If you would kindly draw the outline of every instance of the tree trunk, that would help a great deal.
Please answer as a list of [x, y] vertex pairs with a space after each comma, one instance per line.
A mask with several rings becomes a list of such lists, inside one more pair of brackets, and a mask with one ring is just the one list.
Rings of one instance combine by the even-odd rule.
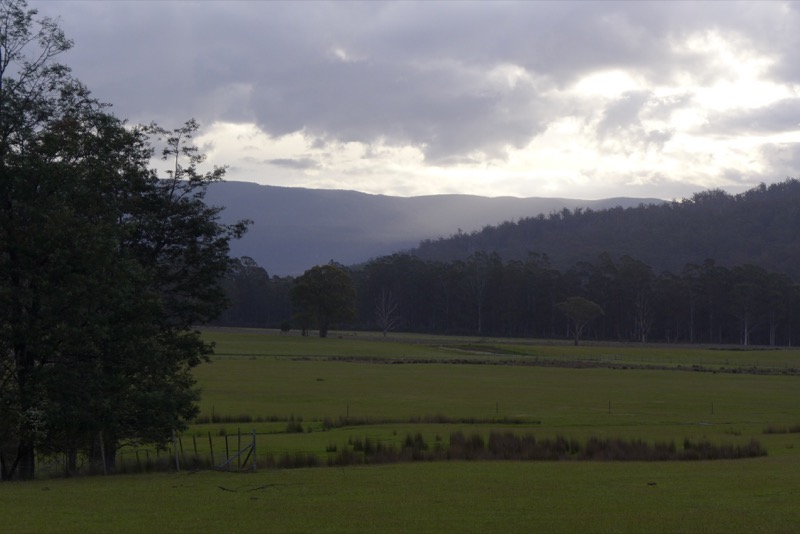
[[116, 466], [116, 455], [118, 446], [116, 440], [106, 435], [100, 431], [94, 440], [90, 452], [90, 460], [93, 472], [101, 474], [107, 474], [113, 472]]
[[[18, 447], [16, 466], [17, 474], [17, 478], [21, 480], [32, 480], [35, 476], [35, 449], [33, 443], [28, 440], [23, 440]], [[13, 477], [14, 474], [12, 469], [11, 476]]]
[[779, 326], [778, 322], [775, 319], [774, 315], [770, 315], [769, 332], [769, 344], [772, 348], [776, 345], [777, 341], [777, 333]]
[[77, 464], [78, 452], [76, 448], [71, 448], [66, 454], [66, 465], [65, 467], [66, 471], [65, 475], [68, 477], [74, 475], [72, 474], [77, 474]]
[[105, 450], [106, 472], [111, 474], [116, 468], [116, 456], [118, 447], [116, 441], [106, 440], [105, 446]]
[[26, 416], [31, 413], [35, 402], [29, 382], [33, 374], [35, 358], [24, 343], [20, 343], [13, 348], [14, 358], [14, 364], [16, 368], [16, 385], [19, 397], [19, 408], [23, 417], [16, 425], [18, 439], [16, 460], [10, 469], [10, 478], [17, 478], [21, 480], [32, 480], [35, 476], [35, 445], [30, 422], [26, 422]]
[[749, 322], [747, 318], [746, 317], [743, 321], [743, 345], [745, 346], [749, 346], [749, 334], [750, 330], [749, 326]]

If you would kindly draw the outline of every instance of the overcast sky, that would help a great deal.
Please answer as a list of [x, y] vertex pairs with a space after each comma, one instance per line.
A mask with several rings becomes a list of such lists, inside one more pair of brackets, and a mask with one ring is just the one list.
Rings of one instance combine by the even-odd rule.
[[192, 116], [203, 125], [200, 140], [212, 163], [229, 166], [228, 179], [288, 186], [347, 189], [400, 196], [451, 193], [596, 199], [615, 196], [681, 198], [712, 187], [734, 192], [800, 175], [800, 2], [464, 2], [430, 2], [122, 1], [28, 0], [43, 15], [55, 17], [76, 46], [61, 58], [100, 100], [111, 103], [116, 114], [131, 121], [176, 126]]

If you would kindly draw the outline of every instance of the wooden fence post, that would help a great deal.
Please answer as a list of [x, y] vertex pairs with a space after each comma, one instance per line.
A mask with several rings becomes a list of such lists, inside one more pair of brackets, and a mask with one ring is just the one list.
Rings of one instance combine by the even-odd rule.
[[256, 431], [257, 430], [253, 429], [252, 434], [252, 469], [254, 473], [257, 469], [256, 452]]
[[179, 457], [178, 450], [178, 446], [176, 436], [174, 429], [172, 431], [172, 436], [174, 456], [176, 471], [180, 471]]
[[216, 466], [214, 458], [213, 444], [211, 434], [209, 430], [208, 435], [210, 452], [211, 462], [212, 466]]

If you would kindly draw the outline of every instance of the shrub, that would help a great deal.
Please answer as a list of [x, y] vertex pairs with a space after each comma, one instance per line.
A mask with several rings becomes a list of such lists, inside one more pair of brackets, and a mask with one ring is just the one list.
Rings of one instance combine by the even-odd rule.
[[287, 424], [286, 431], [288, 433], [302, 433], [305, 431], [304, 427], [302, 423], [302, 418], [295, 419], [294, 416], [291, 416]]
[[796, 424], [791, 426], [787, 426], [771, 425], [764, 429], [763, 432], [765, 434], [779, 434], [796, 433], [800, 433], [800, 424]]

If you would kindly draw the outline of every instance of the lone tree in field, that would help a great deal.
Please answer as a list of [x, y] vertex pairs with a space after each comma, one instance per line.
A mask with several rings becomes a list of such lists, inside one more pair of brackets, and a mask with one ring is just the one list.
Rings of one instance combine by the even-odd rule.
[[564, 301], [556, 304], [556, 308], [568, 318], [571, 322], [574, 339], [574, 345], [578, 345], [584, 329], [591, 321], [600, 316], [604, 315], [604, 312], [600, 306], [594, 302], [581, 297], [569, 297]]
[[332, 323], [349, 320], [355, 318], [356, 291], [351, 278], [347, 271], [341, 265], [331, 262], [325, 265], [315, 266], [296, 279], [291, 290], [291, 298], [296, 319], [303, 325], [315, 323], [319, 331], [319, 337], [326, 338]]
[[384, 288], [379, 293], [375, 300], [374, 315], [376, 323], [381, 330], [384, 337], [398, 325], [400, 319], [396, 312], [399, 306], [398, 302], [394, 297], [392, 292]]
[[[208, 184], [223, 178], [223, 168], [202, 174], [197, 167], [204, 159], [190, 141], [198, 126], [192, 121], [170, 132], [157, 126], [130, 127], [112, 115], [55, 58], [73, 46], [52, 19], [39, 19], [23, 0], [0, 0], [0, 467], [2, 480], [34, 478], [37, 455], [66, 455], [68, 467], [75, 467], [78, 456], [105, 461], [104, 469], [113, 467], [117, 448], [127, 443], [166, 444], [173, 430], [180, 430], [197, 412], [198, 392], [190, 371], [213, 351], [193, 327], [216, 316], [226, 304], [219, 282], [229, 266], [229, 241], [243, 234], [247, 224], [221, 225], [218, 210], [202, 202]], [[157, 151], [172, 168], [162, 177], [148, 166]]]

